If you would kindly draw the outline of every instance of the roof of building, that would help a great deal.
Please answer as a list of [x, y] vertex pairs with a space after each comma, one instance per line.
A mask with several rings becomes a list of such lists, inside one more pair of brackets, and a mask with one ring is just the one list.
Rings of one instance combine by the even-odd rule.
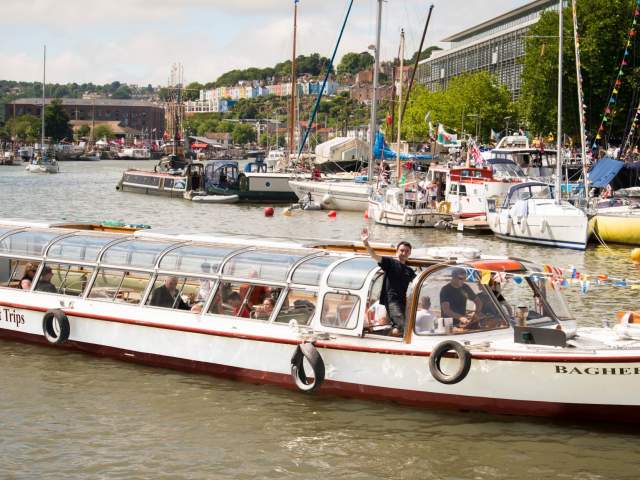
[[[66, 98], [60, 98], [63, 105], [80, 106], [101, 106], [124, 107], [147, 107], [164, 108], [162, 105], [146, 101], [131, 99], [112, 99], [104, 98], [88, 99]], [[42, 105], [42, 98], [22, 98], [8, 102], [9, 104], [22, 105]], [[45, 104], [50, 104], [53, 98], [45, 98]]]
[[460, 32], [450, 36], [442, 40], [444, 42], [458, 42], [500, 25], [520, 19], [538, 11], [544, 10], [558, 3], [556, 0], [535, 0], [523, 6], [512, 10]]

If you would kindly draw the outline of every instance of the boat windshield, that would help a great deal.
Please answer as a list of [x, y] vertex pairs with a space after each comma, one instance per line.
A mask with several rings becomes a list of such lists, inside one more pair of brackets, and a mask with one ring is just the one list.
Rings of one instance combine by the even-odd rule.
[[29, 230], [27, 231], [20, 231], [9, 235], [0, 242], [0, 253], [10, 254], [15, 255], [42, 256], [47, 245], [55, 238], [61, 236], [61, 231], [47, 231]]
[[321, 278], [327, 267], [342, 257], [327, 255], [325, 256], [315, 257], [308, 260], [300, 264], [295, 270], [292, 277], [292, 282], [295, 283], [304, 285], [319, 286]]
[[104, 253], [102, 257], [102, 263], [108, 265], [132, 267], [147, 269], [154, 269], [158, 256], [172, 244], [168, 243], [143, 241], [139, 240], [129, 240], [110, 246]]
[[234, 251], [239, 249], [236, 247], [209, 247], [194, 245], [187, 245], [171, 251], [162, 258], [160, 265], [160, 269], [164, 271], [180, 272], [198, 274], [215, 274], [219, 269], [220, 265], [224, 258]]
[[513, 206], [517, 201], [525, 201], [531, 199], [544, 199], [553, 200], [553, 189], [551, 186], [543, 184], [523, 184], [512, 188], [508, 196], [505, 200], [504, 206], [507, 207]]
[[499, 179], [510, 178], [514, 177], [519, 178], [525, 177], [525, 174], [521, 167], [512, 162], [507, 163], [496, 163], [491, 165], [493, 173], [494, 178]]
[[367, 257], [356, 257], [341, 263], [335, 267], [329, 275], [327, 283], [330, 288], [340, 288], [358, 290], [362, 287], [370, 271], [377, 268], [379, 264]]
[[106, 244], [118, 237], [110, 236], [84, 235], [75, 235], [77, 236], [65, 237], [53, 243], [48, 252], [47, 257], [54, 259], [79, 261], [84, 262], [96, 262], [99, 254]]
[[295, 255], [278, 252], [258, 250], [241, 253], [233, 257], [224, 265], [222, 273], [228, 276], [251, 279], [259, 281], [276, 282], [286, 282], [290, 268], [298, 261], [304, 257], [304, 255]]

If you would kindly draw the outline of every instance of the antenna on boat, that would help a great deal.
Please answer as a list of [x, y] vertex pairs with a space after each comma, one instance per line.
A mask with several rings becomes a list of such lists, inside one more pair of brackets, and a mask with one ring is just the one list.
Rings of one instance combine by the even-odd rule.
[[295, 138], [296, 114], [297, 74], [296, 57], [297, 27], [298, 0], [294, 0], [294, 7], [293, 32], [292, 62], [291, 60], [291, 99], [289, 113], [289, 161], [292, 154], [296, 153]]
[[371, 107], [370, 128], [370, 151], [371, 155], [368, 167], [368, 182], [371, 183], [373, 179], [375, 158], [374, 149], [377, 131], [377, 97], [378, 91], [379, 73], [381, 25], [382, 10], [383, 0], [378, 0], [378, 6], [376, 20], [376, 42], [374, 48], [374, 60], [373, 83], [373, 87]]
[[555, 196], [555, 203], [559, 205], [561, 202], [562, 156], [562, 104], [563, 72], [563, 6], [564, 0], [559, 0], [559, 36], [558, 71], [558, 83], [557, 128], [557, 146], [556, 163]]
[[42, 94], [42, 98], [41, 121], [41, 157], [44, 157], [45, 125], [45, 93], [46, 71], [46, 44], [43, 47], [43, 71]]

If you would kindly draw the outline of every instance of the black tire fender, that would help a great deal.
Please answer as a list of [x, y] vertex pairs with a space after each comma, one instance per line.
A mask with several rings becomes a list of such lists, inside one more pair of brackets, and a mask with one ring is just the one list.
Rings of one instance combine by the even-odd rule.
[[[291, 375], [297, 387], [302, 391], [310, 393], [314, 392], [320, 387], [324, 380], [325, 376], [325, 366], [321, 356], [315, 346], [311, 343], [303, 343], [298, 345], [291, 359]], [[305, 358], [313, 370], [313, 380], [308, 379], [303, 366], [303, 364]]]
[[52, 344], [61, 344], [68, 340], [70, 333], [70, 323], [65, 313], [59, 309], [50, 309], [45, 314], [43, 318], [43, 332], [46, 340]]
[[[429, 358], [429, 368], [432, 375], [436, 380], [444, 384], [455, 384], [463, 380], [467, 375], [471, 366], [471, 355], [467, 349], [460, 343], [452, 340], [448, 340], [440, 343], [433, 349]], [[457, 354], [459, 363], [457, 370], [452, 374], [447, 374], [443, 372], [440, 366], [441, 359], [446, 353], [452, 351]]]

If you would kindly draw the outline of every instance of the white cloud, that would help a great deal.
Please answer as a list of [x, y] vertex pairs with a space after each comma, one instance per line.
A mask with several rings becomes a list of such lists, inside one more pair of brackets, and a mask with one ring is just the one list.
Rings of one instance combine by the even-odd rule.
[[[0, 79], [37, 80], [41, 75], [41, 43], [48, 44], [47, 78], [54, 82], [86, 82], [103, 83], [115, 80], [141, 84], [166, 84], [171, 63], [183, 62], [186, 81], [210, 81], [229, 69], [268, 66], [290, 57], [293, 0], [113, 0], [109, 2], [90, 0], [2, 0], [3, 43], [0, 47]], [[298, 52], [304, 55], [315, 51], [330, 57], [346, 7], [346, 0], [301, 0], [299, 11]], [[510, 9], [525, 4], [527, 0], [435, 0], [435, 8], [426, 44], [431, 45], [443, 37]], [[407, 31], [407, 53], [417, 48], [428, 6], [421, 0], [390, 0], [384, 3], [383, 58], [389, 58], [396, 54], [400, 27]], [[376, 0], [356, 0], [337, 58], [349, 51], [363, 51], [373, 42]], [[29, 25], [30, 38], [26, 38], [25, 25]]]

